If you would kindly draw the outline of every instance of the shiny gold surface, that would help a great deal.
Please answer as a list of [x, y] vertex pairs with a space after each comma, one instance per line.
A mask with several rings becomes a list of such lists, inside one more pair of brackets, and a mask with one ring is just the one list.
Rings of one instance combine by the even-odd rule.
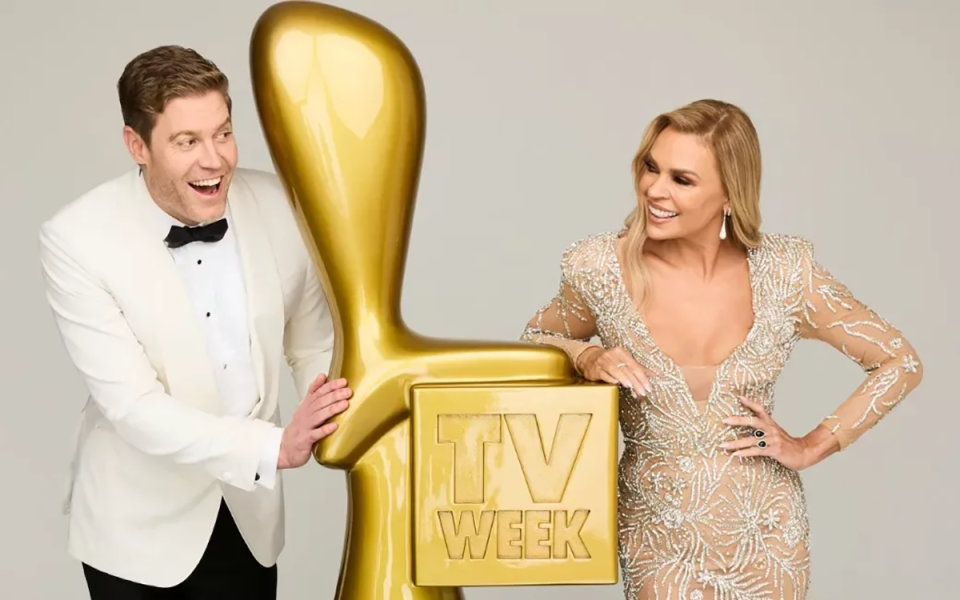
[[415, 582], [419, 585], [525, 585], [567, 583], [613, 583], [617, 581], [616, 522], [616, 476], [618, 415], [616, 397], [607, 386], [573, 385], [559, 387], [461, 386], [417, 386], [413, 392], [413, 433]]
[[[425, 138], [425, 95], [419, 68], [405, 45], [378, 23], [343, 9], [312, 2], [285, 2], [268, 7], [256, 24], [251, 41], [252, 80], [259, 117], [277, 171], [296, 210], [301, 230], [316, 260], [336, 326], [336, 346], [330, 376], [345, 376], [354, 392], [350, 408], [336, 418], [340, 428], [316, 447], [315, 456], [322, 464], [348, 470], [349, 515], [344, 560], [336, 597], [341, 600], [460, 598], [459, 586], [484, 577], [482, 571], [460, 570], [466, 581], [440, 580], [436, 574], [438, 557], [431, 539], [415, 536], [412, 527], [417, 508], [412, 504], [415, 481], [428, 493], [417, 498], [420, 505], [448, 506], [449, 497], [422, 483], [432, 472], [427, 464], [412, 473], [411, 454], [435, 451], [411, 446], [411, 410], [414, 396], [431, 406], [447, 405], [455, 412], [484, 412], [531, 403], [523, 412], [540, 415], [546, 398], [563, 395], [566, 410], [594, 414], [590, 440], [596, 452], [578, 460], [578, 470], [605, 470], [599, 477], [574, 479], [598, 498], [591, 506], [603, 506], [587, 537], [599, 546], [593, 559], [616, 554], [616, 531], [608, 513], [615, 499], [616, 438], [599, 441], [616, 411], [616, 388], [578, 384], [565, 355], [559, 350], [518, 343], [445, 340], [422, 336], [408, 329], [400, 313], [402, 283]], [[570, 566], [583, 559], [567, 556], [553, 579], [541, 568], [527, 568], [528, 561], [513, 562], [514, 576], [501, 578], [491, 571], [484, 580], [504, 583], [582, 583]], [[502, 490], [527, 486], [515, 470], [502, 472], [508, 479], [492, 482]], [[572, 485], [566, 496], [579, 502], [586, 490]], [[414, 563], [419, 574], [440, 587], [415, 585]], [[481, 397], [467, 390], [479, 384], [487, 390]], [[610, 572], [602, 580], [614, 584], [617, 574]], [[504, 503], [518, 500], [510, 494], [501, 496]], [[518, 504], [532, 506], [529, 497]]]

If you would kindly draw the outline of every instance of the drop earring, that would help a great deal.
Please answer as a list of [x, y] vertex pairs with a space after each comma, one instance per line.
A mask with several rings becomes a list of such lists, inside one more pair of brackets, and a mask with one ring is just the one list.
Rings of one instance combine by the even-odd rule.
[[721, 240], [725, 240], [727, 237], [726, 225], [729, 214], [728, 210], [725, 209], [723, 215], [721, 227], [720, 231], [719, 236]]

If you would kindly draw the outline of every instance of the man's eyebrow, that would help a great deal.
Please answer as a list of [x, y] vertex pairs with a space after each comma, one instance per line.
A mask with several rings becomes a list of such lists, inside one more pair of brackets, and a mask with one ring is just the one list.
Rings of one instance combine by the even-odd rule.
[[[191, 130], [182, 130], [172, 134], [169, 138], [170, 141], [172, 141], [179, 137], [184, 135], [189, 136], [195, 137], [199, 136], [199, 132]], [[228, 117], [225, 121], [218, 126], [216, 130], [219, 131], [223, 129], [232, 125], [232, 118]]]

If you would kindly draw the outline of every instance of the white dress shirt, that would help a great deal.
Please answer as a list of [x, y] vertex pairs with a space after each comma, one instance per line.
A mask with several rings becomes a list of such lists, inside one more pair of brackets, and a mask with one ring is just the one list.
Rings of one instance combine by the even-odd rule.
[[[204, 335], [209, 360], [226, 413], [232, 416], [247, 416], [259, 400], [259, 391], [252, 360], [250, 331], [246, 301], [247, 297], [239, 252], [234, 236], [228, 203], [226, 216], [228, 228], [223, 238], [217, 242], [192, 242], [181, 247], [168, 249], [178, 269]], [[283, 429], [278, 427], [263, 450], [258, 472], [257, 484], [272, 489], [275, 484], [278, 458]], [[151, 201], [155, 210], [158, 236], [161, 241], [168, 235], [171, 226], [185, 226]]]

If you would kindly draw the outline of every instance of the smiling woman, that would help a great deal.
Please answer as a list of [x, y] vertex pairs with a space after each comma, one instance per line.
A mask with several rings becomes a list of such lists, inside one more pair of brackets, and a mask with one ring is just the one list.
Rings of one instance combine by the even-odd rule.
[[[625, 449], [620, 462], [620, 558], [627, 599], [713, 600], [748, 598], [755, 600], [803, 600], [809, 585], [809, 526], [800, 472], [853, 443], [919, 384], [923, 370], [912, 346], [897, 329], [858, 300], [816, 260], [812, 244], [798, 237], [759, 232], [761, 160], [758, 136], [748, 116], [735, 105], [705, 99], [657, 117], [648, 127], [632, 165], [638, 201], [623, 230], [590, 236], [571, 245], [562, 259], [560, 287], [555, 297], [528, 322], [522, 340], [562, 348], [584, 379], [620, 384]], [[806, 436], [792, 437], [771, 417], [775, 384], [799, 338], [820, 339], [855, 361], [867, 377], [832, 414]], [[603, 345], [590, 344], [597, 335]]]

